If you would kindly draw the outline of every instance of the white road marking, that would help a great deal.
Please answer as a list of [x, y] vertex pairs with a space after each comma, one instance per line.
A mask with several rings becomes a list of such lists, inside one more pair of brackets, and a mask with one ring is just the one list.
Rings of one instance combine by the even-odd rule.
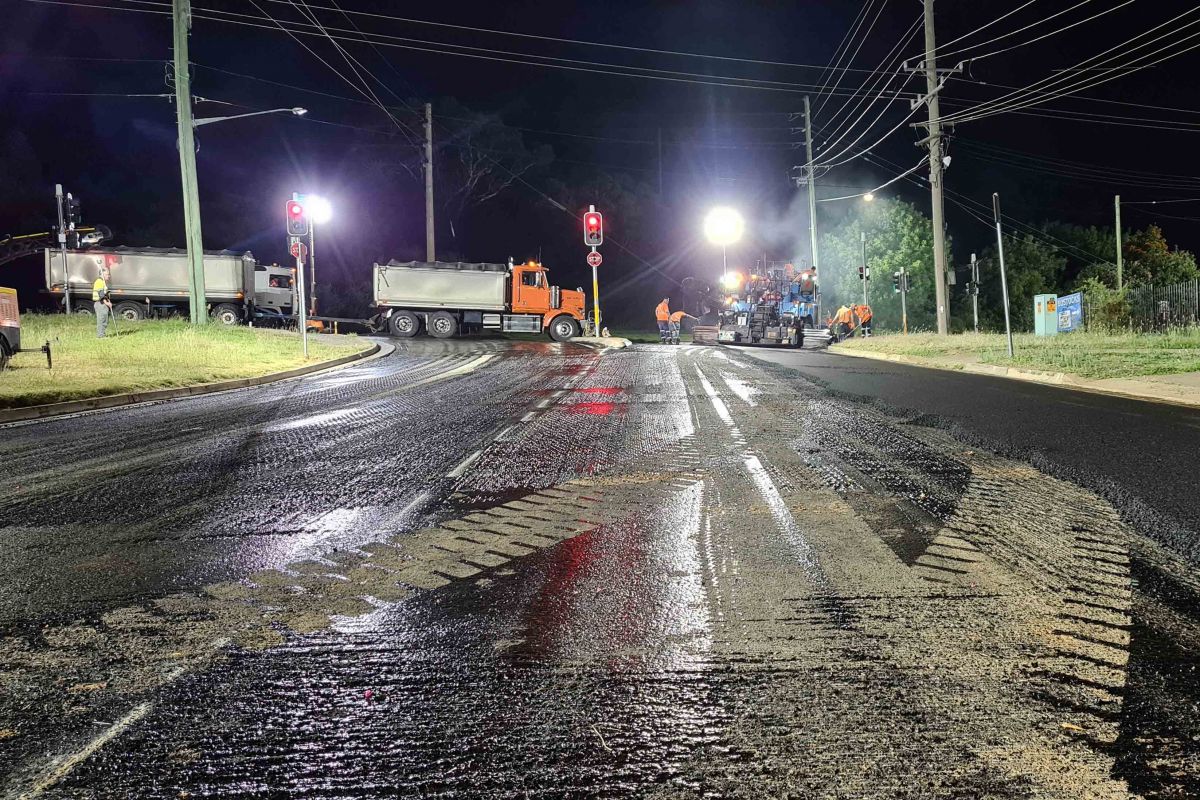
[[460, 462], [454, 469], [447, 473], [446, 477], [451, 478], [459, 478], [468, 470], [473, 463], [479, 459], [483, 452], [480, 448]]
[[533, 420], [538, 416], [536, 412], [531, 411], [523, 416], [520, 421], [522, 423], [527, 423]]

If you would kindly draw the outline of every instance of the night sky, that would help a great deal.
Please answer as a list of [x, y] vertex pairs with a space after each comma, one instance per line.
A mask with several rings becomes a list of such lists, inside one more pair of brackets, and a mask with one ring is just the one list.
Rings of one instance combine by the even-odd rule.
[[[606, 210], [607, 243], [601, 285], [618, 289], [606, 311], [613, 320], [640, 319], [643, 304], [691, 274], [715, 275], [721, 255], [701, 238], [700, 219], [716, 202], [737, 206], [748, 218], [747, 240], [729, 254], [734, 261], [796, 257], [807, 236], [789, 169], [800, 162], [802, 95], [813, 95], [817, 126], [835, 130], [867, 110], [842, 144], [873, 145], [890, 128], [902, 126], [870, 152], [822, 175], [822, 197], [870, 189], [919, 162], [918, 130], [901, 123], [924, 79], [909, 79], [899, 100], [869, 105], [821, 94], [822, 72], [864, 6], [859, 2], [549, 3], [539, 2], [411, 4], [339, 0], [342, 9], [581, 41], [568, 43], [338, 13], [332, 0], [309, 4], [325, 26], [396, 37], [376, 46], [342, 40], [384, 105], [452, 99], [470, 111], [491, 113], [519, 131], [528, 147], [549, 146], [554, 160], [528, 171], [502, 195], [466, 214], [454, 232], [439, 223], [439, 258], [496, 261], [542, 256], [556, 281], [568, 287], [589, 282], [579, 224], [588, 186], [608, 186], [644, 199], [635, 221]], [[278, 114], [199, 128], [198, 165], [206, 247], [252, 250], [261, 260], [284, 260], [283, 203], [293, 190], [329, 195], [336, 214], [317, 242], [323, 279], [338, 283], [330, 301], [352, 305], [374, 259], [424, 257], [421, 180], [382, 165], [415, 158], [385, 114], [363, 97], [343, 55], [321, 36], [299, 36], [315, 55], [280, 30], [204, 19], [218, 9], [297, 24], [302, 10], [290, 2], [200, 0], [190, 45], [198, 117], [296, 105], [310, 109], [305, 119]], [[0, 38], [0, 233], [29, 233], [49, 226], [55, 181], [82, 195], [84, 220], [109, 224], [119, 245], [183, 245], [174, 108], [166, 97], [130, 97], [166, 93], [163, 64], [171, 59], [170, 14], [169, 3], [84, 0], [122, 10], [4, 0], [5, 22]], [[1000, 191], [1006, 212], [1021, 221], [1111, 225], [1114, 193], [1127, 200], [1200, 197], [1199, 175], [1200, 49], [1071, 96], [957, 126], [949, 143], [947, 219], [957, 263], [992, 240], [991, 230], [957, 203], [981, 203], [975, 213], [989, 218], [991, 192]], [[1074, 3], [1040, 0], [960, 42], [951, 41], [1013, 10], [1020, 3], [979, 0], [938, 6], [939, 67], [1004, 48], [1111, 9], [1118, 9], [1045, 40], [977, 61], [944, 88], [943, 115], [961, 110], [1094, 56], [1193, 8], [1188, 0], [1094, 0], [1049, 21]], [[921, 13], [913, 0], [873, 0], [850, 48], [855, 69], [894, 71], [899, 59], [884, 60]], [[1200, 248], [1200, 203], [1129, 207], [1126, 228], [1160, 222], [1172, 244]], [[1138, 53], [1181, 42], [1151, 59], [1200, 44], [1200, 14], [1190, 14], [1147, 37], [1168, 36]], [[2, 282], [17, 285], [30, 305], [42, 275], [39, 258], [0, 267]], [[451, 44], [477, 48], [475, 54], [529, 62], [533, 55], [575, 60], [573, 70], [446, 54]], [[930, 208], [920, 171], [880, 192]], [[811, 68], [689, 57], [595, 46], [586, 41], [803, 65]], [[839, 88], [879, 94], [875, 72], [842, 73]], [[610, 64], [669, 71], [653, 79], [602, 74]], [[856, 201], [821, 204], [820, 224], [834, 224]], [[735, 77], [769, 81], [776, 90], [708, 85]], [[899, 52], [916, 61], [924, 50], [920, 30]], [[1079, 163], [1051, 167], [1015, 153]], [[1028, 25], [1030, 29], [990, 44], [984, 41]], [[547, 195], [569, 207], [569, 215], [546, 202]], [[902, 86], [892, 78], [887, 98]]]

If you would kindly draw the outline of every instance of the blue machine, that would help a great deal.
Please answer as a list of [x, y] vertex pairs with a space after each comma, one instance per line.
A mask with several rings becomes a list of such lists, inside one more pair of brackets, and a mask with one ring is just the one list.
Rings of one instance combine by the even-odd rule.
[[725, 287], [725, 303], [721, 313], [718, 341], [730, 343], [772, 344], [802, 346], [806, 337], [827, 340], [827, 332], [817, 329], [820, 311], [820, 293], [815, 269], [796, 269], [791, 262], [760, 262], [756, 264], [754, 273], [748, 276], [731, 273]]

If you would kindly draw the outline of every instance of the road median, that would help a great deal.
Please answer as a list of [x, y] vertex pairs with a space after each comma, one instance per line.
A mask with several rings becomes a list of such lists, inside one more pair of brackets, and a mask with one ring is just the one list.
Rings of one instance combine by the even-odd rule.
[[[1169, 337], [1082, 335], [1039, 340], [1024, 334], [1016, 343], [1017, 358], [1010, 362], [1005, 351], [1003, 335], [968, 334], [939, 339], [927, 333], [909, 337], [890, 335], [843, 342], [829, 348], [835, 354], [1026, 381], [1133, 399], [1196, 407], [1200, 405], [1200, 340], [1188, 333]], [[1037, 368], [1061, 363], [1079, 365], [1086, 374], [1060, 369]]]
[[310, 336], [309, 358], [303, 357], [297, 335], [281, 331], [217, 326], [194, 328], [178, 321], [148, 321], [122, 324], [103, 339], [95, 339], [94, 322], [81, 318], [30, 315], [23, 318], [26, 345], [50, 341], [54, 368], [48, 369], [40, 353], [22, 353], [0, 377], [0, 424], [255, 386], [299, 376], [361, 360], [379, 351], [378, 344], [354, 336]]

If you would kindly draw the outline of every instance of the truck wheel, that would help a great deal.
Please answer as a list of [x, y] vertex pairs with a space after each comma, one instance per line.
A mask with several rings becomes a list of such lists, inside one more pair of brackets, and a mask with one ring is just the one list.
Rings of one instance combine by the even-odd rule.
[[141, 304], [133, 301], [123, 301], [115, 305], [112, 313], [123, 321], [139, 321], [145, 319], [146, 315], [145, 307]]
[[400, 311], [395, 313], [388, 319], [388, 327], [393, 335], [402, 338], [411, 338], [416, 336], [420, 331], [420, 319], [417, 315], [410, 311]]
[[90, 301], [86, 303], [82, 302], [77, 302], [73, 307], [73, 313], [89, 316], [94, 316], [94, 309]]
[[427, 326], [429, 332], [433, 337], [445, 339], [454, 337], [458, 331], [459, 325], [454, 316], [444, 311], [439, 311], [434, 314], [428, 319]]
[[0, 335], [0, 372], [3, 372], [8, 366], [12, 353], [7, 339], [2, 335]]
[[579, 335], [581, 329], [577, 320], [567, 315], [560, 315], [553, 319], [548, 329], [549, 334], [552, 339], [558, 342], [563, 342], [571, 339]]
[[235, 325], [241, 322], [241, 310], [238, 306], [226, 303], [216, 305], [212, 312], [212, 317], [221, 324], [230, 325]]

